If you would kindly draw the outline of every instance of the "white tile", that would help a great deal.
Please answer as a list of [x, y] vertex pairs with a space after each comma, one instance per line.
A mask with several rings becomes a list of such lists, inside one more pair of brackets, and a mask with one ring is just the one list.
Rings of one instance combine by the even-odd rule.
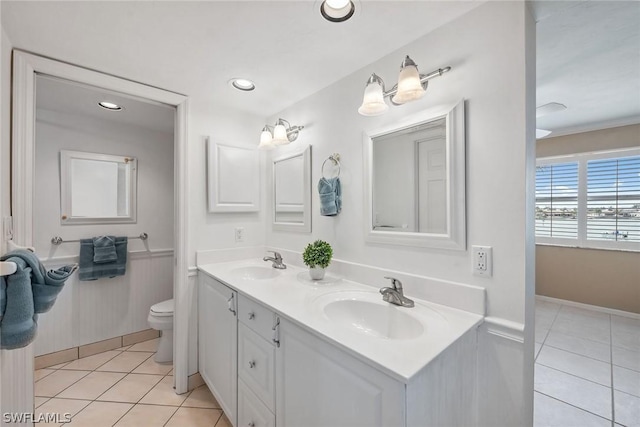
[[612, 348], [613, 358], [613, 364], [616, 365], [635, 370], [640, 372], [640, 352], [625, 349], [613, 346]]
[[610, 325], [608, 320], [579, 318], [575, 317], [567, 317], [563, 318], [557, 318], [552, 327], [551, 330], [569, 335], [588, 339], [606, 344], [610, 344], [611, 340], [611, 334]]
[[614, 389], [622, 391], [626, 393], [634, 395], [640, 398], [640, 372], [616, 366], [613, 366], [613, 381]]
[[610, 321], [610, 315], [601, 311], [593, 310], [585, 308], [563, 305], [558, 313], [558, 319], [569, 319], [585, 321], [587, 322], [600, 321], [604, 322], [608, 325]]
[[633, 333], [640, 336], [640, 319], [630, 318], [621, 316], [613, 315], [611, 316], [612, 328], [613, 331], [620, 331]]
[[545, 340], [549, 331], [548, 329], [540, 328], [535, 327], [535, 342], [543, 344]]
[[549, 301], [540, 300], [536, 300], [535, 305], [535, 310], [536, 314], [546, 314], [555, 316], [561, 308], [561, 304]]
[[610, 427], [611, 423], [610, 421], [545, 395], [535, 392], [534, 395], [534, 418], [533, 427], [566, 427], [570, 426], [591, 427]]
[[536, 360], [537, 363], [543, 365], [601, 384], [611, 388], [611, 365], [607, 363], [545, 345], [542, 349]]
[[640, 398], [616, 390], [614, 391], [615, 413], [615, 422], [619, 423], [627, 427], [640, 427]]
[[574, 376], [536, 363], [534, 381], [534, 387], [536, 391], [547, 395], [592, 413], [611, 420], [612, 413], [611, 389], [607, 387]]
[[611, 362], [611, 349], [609, 344], [605, 344], [587, 339], [569, 335], [555, 331], [551, 331], [547, 337], [545, 344], [546, 345], [575, 353], [606, 362]]
[[613, 329], [612, 332], [612, 345], [634, 351], [640, 352], [640, 331], [635, 331], [617, 330]]

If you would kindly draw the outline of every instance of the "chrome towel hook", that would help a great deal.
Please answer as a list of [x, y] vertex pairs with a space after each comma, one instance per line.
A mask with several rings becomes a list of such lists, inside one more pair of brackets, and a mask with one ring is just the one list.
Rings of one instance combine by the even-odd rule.
[[[322, 176], [326, 179], [335, 178], [340, 176], [341, 168], [340, 158], [340, 154], [338, 153], [334, 153], [331, 155], [326, 159], [324, 161], [321, 168], [321, 172]], [[338, 168], [338, 169], [337, 173], [335, 177], [326, 177], [324, 173], [324, 169], [326, 164], [328, 161], [332, 161], [333, 165]]]

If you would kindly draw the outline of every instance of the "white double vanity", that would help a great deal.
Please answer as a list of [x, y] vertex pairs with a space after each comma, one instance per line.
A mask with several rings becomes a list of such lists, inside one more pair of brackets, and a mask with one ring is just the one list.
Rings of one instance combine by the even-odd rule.
[[[406, 295], [416, 301], [413, 308], [400, 307], [383, 301], [378, 287], [347, 280], [348, 268], [342, 268], [341, 278], [331, 275], [318, 282], [311, 281], [306, 270], [289, 265], [285, 270], [273, 269], [270, 264], [257, 259], [199, 265], [199, 369], [203, 378], [233, 424], [238, 427], [399, 426], [475, 425], [477, 328], [483, 319], [482, 315], [418, 299], [407, 290]], [[437, 298], [484, 301], [484, 291], [480, 288], [464, 289], [464, 285], [428, 282], [425, 287], [432, 290]], [[452, 288], [452, 295], [437, 297], [448, 287]], [[418, 282], [420, 278], [413, 276], [408, 282]], [[377, 283], [386, 283], [381, 274]]]

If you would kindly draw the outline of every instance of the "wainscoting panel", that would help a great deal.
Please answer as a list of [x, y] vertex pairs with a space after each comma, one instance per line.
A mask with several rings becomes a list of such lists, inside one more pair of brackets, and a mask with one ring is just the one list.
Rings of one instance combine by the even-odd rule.
[[[42, 355], [148, 329], [147, 315], [152, 304], [172, 298], [173, 294], [173, 250], [168, 250], [129, 253], [126, 276], [80, 282], [76, 273], [69, 279], [50, 312], [40, 315], [38, 325], [38, 335], [35, 342], [35, 356]], [[77, 257], [61, 257], [46, 260], [44, 264], [47, 269], [54, 268], [67, 264], [77, 262]]]

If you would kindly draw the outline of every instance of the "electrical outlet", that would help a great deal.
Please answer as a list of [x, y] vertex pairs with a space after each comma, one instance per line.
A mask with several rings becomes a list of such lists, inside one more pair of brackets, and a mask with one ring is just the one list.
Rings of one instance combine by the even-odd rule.
[[235, 242], [243, 242], [244, 240], [244, 228], [242, 227], [236, 227], [235, 230]]
[[472, 262], [472, 267], [474, 275], [485, 277], [492, 277], [492, 247], [484, 246], [472, 246], [473, 257]]

